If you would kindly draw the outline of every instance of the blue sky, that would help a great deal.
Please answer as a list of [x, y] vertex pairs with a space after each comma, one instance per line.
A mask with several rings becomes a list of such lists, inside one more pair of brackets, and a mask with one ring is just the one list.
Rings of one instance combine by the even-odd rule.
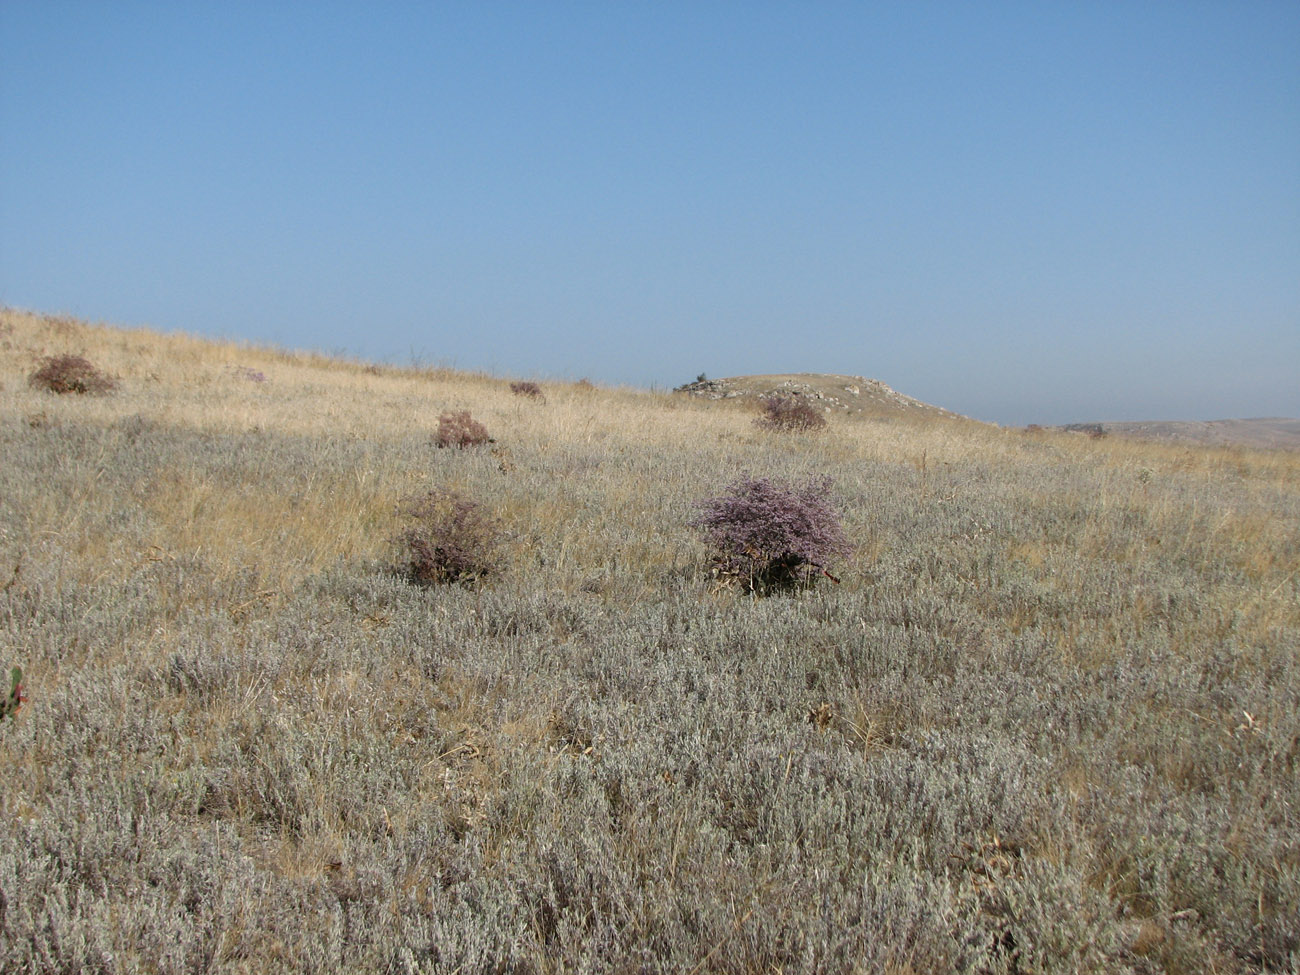
[[155, 3], [0, 0], [0, 303], [98, 320], [330, 351], [401, 364], [416, 360], [527, 378], [575, 378], [665, 388], [696, 377], [800, 370], [864, 375], [955, 411], [1003, 424], [1300, 414], [1300, 2], [773, 3]]

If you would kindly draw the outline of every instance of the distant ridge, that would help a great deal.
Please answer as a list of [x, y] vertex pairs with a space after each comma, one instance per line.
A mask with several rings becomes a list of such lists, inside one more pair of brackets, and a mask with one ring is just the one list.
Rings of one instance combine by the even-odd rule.
[[1209, 421], [1130, 421], [1065, 425], [1062, 429], [1076, 429], [1086, 432], [1099, 429], [1103, 433], [1149, 440], [1206, 445], [1223, 445], [1270, 449], [1300, 449], [1300, 418], [1252, 418]]
[[674, 392], [711, 400], [757, 400], [762, 397], [776, 395], [793, 395], [805, 397], [828, 412], [869, 417], [895, 417], [965, 419], [958, 414], [902, 394], [879, 380], [847, 375], [799, 373], [739, 376], [711, 380], [704, 377], [675, 388]]

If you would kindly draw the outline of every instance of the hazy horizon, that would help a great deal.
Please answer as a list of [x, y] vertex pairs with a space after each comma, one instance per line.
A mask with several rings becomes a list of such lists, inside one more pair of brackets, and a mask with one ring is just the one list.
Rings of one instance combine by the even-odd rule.
[[0, 5], [0, 46], [8, 66], [0, 94], [0, 303], [38, 311], [406, 364], [414, 360], [512, 376], [670, 389], [695, 377], [794, 372], [858, 374], [954, 412], [1004, 424], [1300, 416], [1300, 5], [1281, 3], [795, 5], [714, 3], [639, 7], [379, 4], [168, 5], [47, 2]]

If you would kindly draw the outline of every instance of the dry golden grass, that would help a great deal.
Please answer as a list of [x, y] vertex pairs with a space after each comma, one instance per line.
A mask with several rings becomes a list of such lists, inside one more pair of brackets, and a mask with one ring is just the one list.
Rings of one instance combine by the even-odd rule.
[[[616, 557], [644, 569], [671, 566], [683, 539], [663, 532], [662, 514], [684, 483], [699, 482], [703, 470], [742, 469], [773, 448], [806, 469], [910, 465], [925, 503], [960, 502], [964, 489], [948, 472], [974, 463], [990, 468], [1032, 465], [1092, 471], [1091, 495], [1073, 499], [1088, 511], [1083, 527], [1066, 539], [1015, 537], [1008, 557], [1040, 572], [1054, 553], [1141, 566], [1145, 558], [1170, 547], [1201, 569], [1227, 561], [1259, 588], [1238, 607], [1260, 629], [1287, 615], [1277, 598], [1296, 574], [1297, 529], [1270, 514], [1270, 499], [1287, 496], [1300, 481], [1300, 452], [1178, 446], [1044, 431], [1027, 434], [959, 419], [855, 420], [836, 417], [829, 437], [783, 439], [754, 429], [750, 410], [677, 396], [549, 383], [546, 404], [512, 395], [507, 381], [445, 370], [381, 368], [321, 356], [137, 329], [127, 330], [7, 309], [0, 311], [0, 403], [6, 416], [31, 424], [144, 424], [214, 434], [273, 432], [280, 436], [376, 443], [428, 440], [443, 412], [467, 409], [501, 444], [493, 457], [444, 473], [450, 486], [483, 494], [499, 516], [531, 530], [515, 535], [516, 551], [544, 547], [548, 566], [577, 586], [584, 574]], [[224, 480], [180, 469], [137, 489], [141, 505], [159, 527], [145, 552], [122, 552], [113, 537], [91, 530], [99, 465], [87, 464], [69, 495], [35, 498], [33, 532], [69, 539], [95, 578], [124, 572], [157, 553], [201, 553], [230, 570], [255, 565], [268, 588], [281, 589], [342, 559], [380, 556], [389, 540], [398, 501], [427, 484], [432, 472], [397, 466], [376, 451], [374, 466], [361, 469], [313, 467], [294, 485], [258, 479], [256, 470]], [[28, 388], [24, 380], [44, 355], [81, 354], [123, 384], [118, 394], [93, 398], [60, 397]], [[1210, 508], [1188, 501], [1188, 485], [1216, 485], [1232, 482], [1239, 507]], [[514, 471], [530, 490], [514, 490], [482, 479], [489, 466]], [[1115, 519], [1144, 521], [1143, 534], [1116, 534]], [[1060, 484], [1048, 483], [1046, 495], [1024, 501], [1060, 504]], [[250, 381], [240, 369], [263, 374], [265, 382]], [[1048, 577], [1067, 590], [1070, 576]]]
[[[143, 329], [123, 329], [6, 309], [0, 311], [0, 401], [7, 415], [34, 424], [136, 422], [218, 435], [272, 431], [281, 436], [383, 443], [430, 439], [443, 412], [467, 409], [501, 443], [493, 458], [445, 472], [448, 485], [482, 495], [505, 522], [529, 527], [513, 537], [516, 557], [538, 548], [566, 591], [591, 581], [591, 572], [613, 560], [648, 571], [676, 565], [686, 533], [663, 532], [662, 515], [684, 483], [698, 482], [703, 470], [744, 469], [773, 447], [805, 469], [881, 465], [909, 465], [918, 475], [920, 498], [929, 503], [960, 502], [963, 488], [948, 473], [973, 463], [992, 468], [1044, 464], [1061, 469], [1090, 469], [1101, 484], [1093, 495], [1074, 499], [1089, 511], [1083, 530], [1068, 539], [1015, 538], [1009, 557], [1038, 572], [1056, 553], [1140, 565], [1158, 548], [1171, 546], [1199, 567], [1229, 561], [1260, 587], [1238, 607], [1258, 631], [1290, 616], [1276, 598], [1296, 572], [1297, 531], [1268, 514], [1268, 500], [1300, 484], [1300, 452], [1182, 446], [1045, 431], [1030, 434], [951, 417], [835, 418], [829, 437], [788, 438], [754, 429], [752, 409], [677, 396], [563, 383], [547, 384], [545, 404], [513, 395], [506, 380], [439, 369], [403, 369]], [[247, 475], [225, 480], [180, 469], [139, 489], [141, 503], [159, 527], [145, 552], [122, 552], [114, 538], [91, 529], [98, 466], [87, 465], [71, 497], [38, 498], [35, 532], [59, 535], [75, 546], [92, 578], [120, 575], [158, 554], [202, 553], [228, 573], [254, 566], [266, 589], [279, 591], [341, 559], [382, 556], [390, 541], [398, 501], [428, 485], [431, 471], [396, 468], [377, 451], [373, 467], [344, 470], [314, 466], [291, 488]], [[117, 395], [93, 398], [60, 397], [27, 388], [25, 378], [44, 355], [81, 354], [123, 384]], [[1186, 502], [1188, 483], [1216, 484], [1233, 481], [1248, 510], [1208, 510]], [[482, 472], [491, 466], [520, 472], [528, 491], [482, 481]], [[1113, 521], [1137, 515], [1149, 526], [1143, 536], [1115, 533]], [[1068, 572], [1047, 577], [1065, 592], [1073, 583]], [[1059, 483], [1049, 483], [1047, 498], [1060, 502]], [[250, 381], [244, 370], [265, 375], [265, 382]]]
[[[670, 952], [678, 971], [844, 970], [869, 953], [876, 970], [939, 970], [961, 950], [965, 971], [998, 970], [1009, 916], [991, 898], [1014, 887], [1022, 944], [1097, 944], [1095, 956], [1026, 957], [1025, 970], [1221, 970], [1255, 972], [1285, 964], [1294, 870], [1295, 655], [1300, 623], [1300, 454], [1019, 432], [949, 417], [835, 417], [817, 438], [761, 432], [746, 407], [629, 390], [547, 383], [545, 402], [513, 395], [507, 380], [442, 370], [401, 369], [0, 310], [0, 424], [37, 469], [4, 469], [0, 557], [6, 651], [27, 665], [33, 698], [0, 746], [12, 785], [0, 800], [0, 891], [27, 913], [44, 898], [88, 905], [82, 942], [115, 945], [120, 969], [180, 970], [209, 956], [211, 970], [399, 970], [397, 948], [450, 937], [438, 924], [453, 916], [523, 953], [500, 971], [576, 970], [583, 925], [599, 925], [610, 951]], [[784, 478], [830, 472], [857, 554], [839, 586], [769, 601], [712, 589], [690, 506], [746, 470]], [[507, 572], [476, 589], [414, 590], [389, 572], [401, 500], [437, 485], [466, 493], [507, 526]], [[171, 924], [200, 872], [232, 905], [207, 934], [173, 933], [190, 955], [143, 948], [119, 889], [156, 892], [152, 924]], [[107, 397], [62, 397], [30, 388], [25, 379], [44, 355], [81, 354], [122, 384]], [[498, 443], [462, 451], [432, 446], [440, 413], [468, 410]], [[993, 847], [998, 891], [973, 887], [952, 858]], [[304, 903], [330, 905], [328, 937], [301, 926]], [[789, 947], [824, 922], [823, 965]], [[120, 852], [146, 836], [138, 867]], [[305, 963], [328, 940], [333, 962]], [[46, 863], [76, 863], [71, 881]]]

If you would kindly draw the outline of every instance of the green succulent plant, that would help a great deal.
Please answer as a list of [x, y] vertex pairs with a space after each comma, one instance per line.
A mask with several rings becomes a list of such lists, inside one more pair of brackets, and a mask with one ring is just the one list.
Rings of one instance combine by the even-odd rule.
[[22, 683], [23, 672], [21, 667], [15, 665], [11, 671], [11, 688], [2, 700], [0, 698], [0, 719], [11, 716], [18, 711], [22, 704], [26, 700]]

